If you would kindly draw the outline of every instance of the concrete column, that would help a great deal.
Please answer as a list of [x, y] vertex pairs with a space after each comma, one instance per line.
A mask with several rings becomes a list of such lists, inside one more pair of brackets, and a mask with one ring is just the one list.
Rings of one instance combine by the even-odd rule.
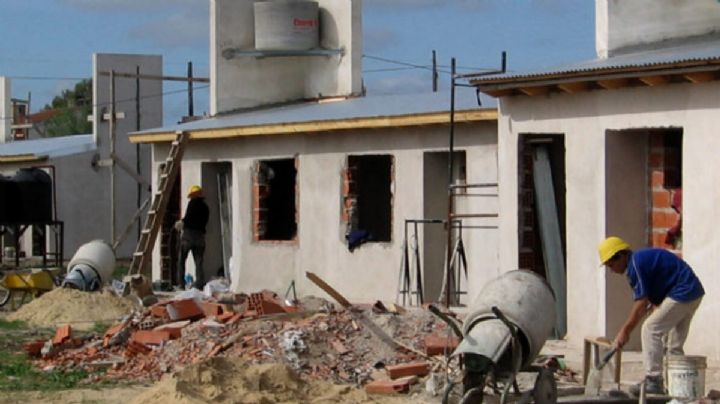
[[12, 106], [11, 97], [11, 86], [10, 79], [6, 77], [0, 76], [0, 143], [5, 143], [11, 141]]

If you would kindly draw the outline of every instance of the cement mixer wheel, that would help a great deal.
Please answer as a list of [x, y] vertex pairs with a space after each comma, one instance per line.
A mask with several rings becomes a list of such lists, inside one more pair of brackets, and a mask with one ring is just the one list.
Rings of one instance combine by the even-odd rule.
[[548, 369], [541, 369], [537, 375], [532, 393], [534, 403], [539, 404], [549, 404], [557, 402], [557, 385], [552, 371]]
[[3, 287], [0, 287], [0, 306], [4, 306], [10, 300], [12, 293], [10, 290]]

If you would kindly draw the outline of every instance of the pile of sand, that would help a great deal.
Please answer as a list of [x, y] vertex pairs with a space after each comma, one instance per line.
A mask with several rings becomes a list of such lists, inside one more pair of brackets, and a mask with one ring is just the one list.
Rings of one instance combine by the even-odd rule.
[[95, 292], [86, 292], [65, 288], [57, 288], [44, 294], [21, 307], [16, 311], [8, 315], [7, 319], [12, 321], [17, 320], [23, 321], [32, 326], [39, 327], [55, 327], [59, 325], [71, 324], [74, 328], [84, 330], [91, 329], [96, 322], [113, 322], [130, 313], [138, 307], [129, 299], [122, 298], [109, 291]]
[[[270, 364], [250, 365], [241, 361], [218, 357], [197, 364], [191, 365], [176, 373], [165, 377], [151, 389], [136, 397], [130, 404], [162, 404], [170, 402], [184, 404], [207, 403], [329, 403], [379, 403], [376, 397], [370, 398], [363, 390], [349, 386], [335, 385], [323, 381], [303, 382], [288, 366], [281, 364]], [[382, 399], [386, 403], [408, 402], [404, 400], [390, 400]]]

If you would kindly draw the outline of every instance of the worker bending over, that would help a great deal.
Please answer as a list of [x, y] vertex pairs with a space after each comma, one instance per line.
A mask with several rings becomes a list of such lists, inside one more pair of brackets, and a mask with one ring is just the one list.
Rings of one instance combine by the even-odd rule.
[[[618, 349], [627, 343], [634, 328], [652, 306], [652, 312], [643, 324], [641, 336], [645, 374], [645, 391], [649, 394], [665, 394], [662, 372], [662, 363], [664, 352], [663, 337], [667, 336], [668, 355], [684, 355], [683, 346], [687, 336], [691, 320], [704, 295], [704, 290], [699, 280], [689, 265], [674, 254], [664, 249], [654, 248], [646, 248], [632, 251], [628, 243], [618, 237], [609, 237], [599, 244], [598, 250], [602, 264], [616, 274], [625, 274], [633, 292], [634, 303], [627, 319], [615, 337], [614, 344]], [[640, 390], [640, 384], [631, 387], [630, 392], [637, 396]]]

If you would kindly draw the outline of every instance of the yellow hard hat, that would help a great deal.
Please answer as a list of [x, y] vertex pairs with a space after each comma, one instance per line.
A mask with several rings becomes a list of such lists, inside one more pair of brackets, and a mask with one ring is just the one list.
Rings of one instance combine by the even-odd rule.
[[598, 249], [600, 260], [603, 265], [607, 263], [614, 255], [621, 251], [625, 250], [630, 249], [630, 245], [622, 239], [616, 236], [612, 236], [607, 238], [599, 244]]
[[197, 193], [201, 192], [201, 187], [197, 185], [192, 185], [189, 189], [188, 193], [188, 197], [189, 197], [194, 194]]

